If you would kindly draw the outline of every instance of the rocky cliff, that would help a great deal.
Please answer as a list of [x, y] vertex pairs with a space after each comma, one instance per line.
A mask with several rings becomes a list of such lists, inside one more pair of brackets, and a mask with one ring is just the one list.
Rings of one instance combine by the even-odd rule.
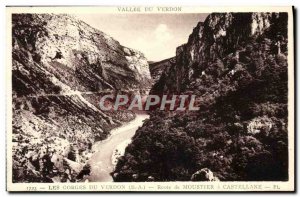
[[147, 61], [143, 54], [135, 50], [123, 46], [117, 41], [104, 33], [69, 15], [39, 14], [13, 14], [12, 19], [12, 74], [13, 108], [13, 139], [14, 143], [13, 164], [13, 181], [45, 182], [73, 180], [77, 173], [69, 164], [75, 161], [80, 166], [84, 165], [90, 155], [91, 146], [95, 140], [101, 140], [106, 138], [110, 129], [120, 125], [120, 121], [127, 121], [133, 118], [134, 114], [127, 112], [102, 112], [98, 107], [99, 97], [106, 91], [124, 91], [129, 90], [139, 91], [149, 87], [151, 79]]
[[[283, 41], [280, 47], [282, 53], [286, 52], [287, 46], [283, 39], [287, 37], [287, 15], [283, 13], [223, 13], [214, 13], [209, 15], [204, 22], [199, 22], [189, 37], [188, 42], [180, 46], [176, 50], [176, 64], [169, 73], [170, 77], [160, 85], [166, 86], [168, 90], [173, 92], [185, 90], [188, 85], [193, 81], [194, 76], [200, 76], [204, 70], [212, 70], [212, 64], [217, 63], [215, 66], [221, 66], [219, 63], [225, 63], [225, 58], [229, 58], [234, 56], [238, 58], [240, 53], [245, 52], [247, 45], [251, 46], [254, 50], [259, 47], [272, 47], [264, 50], [272, 50], [276, 53], [274, 50], [278, 50], [276, 45], [279, 40]], [[258, 39], [260, 43], [250, 43], [255, 41]], [[231, 69], [226, 67], [225, 67], [218, 69]]]
[[115, 181], [214, 181], [218, 180], [225, 181], [284, 181], [288, 179], [288, 158], [287, 117], [287, 13], [211, 13], [204, 22], [199, 22], [188, 39], [187, 43], [177, 48], [176, 55], [176, 63], [165, 72], [151, 90], [151, 94], [197, 94], [196, 104], [200, 107], [200, 111], [174, 112], [153, 111], [150, 120], [146, 121], [143, 127], [139, 129], [127, 149], [124, 157], [120, 159], [113, 175]]

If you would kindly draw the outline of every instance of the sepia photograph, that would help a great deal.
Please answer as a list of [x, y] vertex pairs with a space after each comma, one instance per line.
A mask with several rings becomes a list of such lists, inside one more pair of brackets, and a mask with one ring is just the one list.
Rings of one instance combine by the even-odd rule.
[[198, 8], [175, 6], [117, 6], [105, 7], [7, 7], [7, 102], [7, 191], [84, 191], [88, 192], [107, 191], [182, 191], [187, 192], [218, 191], [294, 191], [294, 132], [294, 48], [293, 7]]

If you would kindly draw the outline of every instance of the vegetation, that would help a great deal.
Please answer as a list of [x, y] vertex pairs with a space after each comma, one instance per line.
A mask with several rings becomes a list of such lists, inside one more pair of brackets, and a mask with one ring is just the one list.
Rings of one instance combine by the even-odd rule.
[[[287, 121], [288, 114], [287, 107], [287, 47], [286, 25], [271, 26], [263, 35], [248, 38], [239, 43], [230, 51], [226, 54], [215, 58], [206, 62], [207, 66], [195, 66], [192, 78], [181, 93], [191, 92], [198, 95], [198, 104], [201, 109], [197, 112], [186, 112], [182, 113], [153, 111], [150, 119], [137, 131], [132, 143], [127, 147], [125, 155], [120, 159], [113, 174], [114, 181], [189, 181], [194, 173], [202, 169], [210, 169], [218, 179], [222, 181], [288, 181], [288, 144]], [[159, 87], [159, 81], [155, 88]]]

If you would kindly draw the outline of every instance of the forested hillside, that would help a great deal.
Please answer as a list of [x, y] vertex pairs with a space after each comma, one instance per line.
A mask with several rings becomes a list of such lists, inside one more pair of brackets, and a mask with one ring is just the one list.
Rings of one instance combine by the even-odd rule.
[[197, 94], [197, 103], [201, 110], [180, 112], [152, 111], [150, 118], [136, 133], [124, 156], [120, 159], [112, 175], [115, 181], [261, 181], [288, 181], [288, 168], [287, 95], [288, 91], [287, 84], [288, 79], [287, 70], [287, 13], [214, 13], [209, 15], [205, 21], [197, 24], [189, 38], [187, 43], [177, 48], [176, 55], [176, 63], [165, 72], [151, 90], [151, 94]]

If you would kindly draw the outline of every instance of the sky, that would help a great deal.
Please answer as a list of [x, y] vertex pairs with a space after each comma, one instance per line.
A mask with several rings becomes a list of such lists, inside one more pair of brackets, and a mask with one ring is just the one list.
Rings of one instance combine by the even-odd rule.
[[177, 47], [187, 42], [188, 38], [192, 31], [199, 21], [204, 21], [208, 14], [188, 14], [183, 14], [78, 14], [77, 17], [93, 27], [107, 34], [120, 42], [121, 45], [141, 51], [149, 61], [160, 61], [175, 56], [176, 48]]

